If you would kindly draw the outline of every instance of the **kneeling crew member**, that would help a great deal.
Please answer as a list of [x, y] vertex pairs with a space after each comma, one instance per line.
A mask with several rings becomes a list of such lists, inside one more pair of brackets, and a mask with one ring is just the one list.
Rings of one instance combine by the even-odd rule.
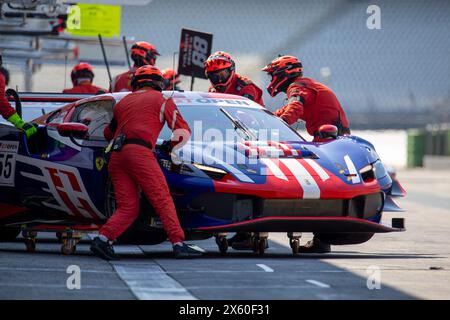
[[[37, 133], [37, 129], [33, 124], [23, 121], [14, 108], [10, 104], [5, 95], [6, 80], [3, 72], [0, 72], [0, 115], [5, 119], [11, 123], [17, 128], [22, 130], [28, 138], [36, 133]], [[2, 66], [2, 57], [0, 54], [0, 69]]]
[[171, 141], [171, 147], [179, 147], [186, 143], [190, 136], [190, 128], [181, 115], [172, 99], [165, 99], [162, 93], [163, 79], [160, 70], [153, 66], [143, 66], [137, 70], [132, 80], [133, 92], [126, 96], [115, 106], [113, 119], [104, 132], [106, 138], [110, 140], [114, 138], [113, 147], [108, 169], [114, 188], [118, 208], [107, 222], [99, 231], [99, 237], [94, 238], [90, 249], [97, 255], [108, 260], [117, 258], [110, 242], [115, 240], [135, 221], [139, 214], [139, 190], [140, 188], [159, 216], [170, 241], [173, 245], [173, 250], [176, 258], [188, 258], [202, 255], [202, 252], [184, 243], [184, 233], [180, 225], [172, 198], [169, 191], [167, 183], [153, 151], [156, 141], [165, 122], [174, 133], [183, 140]]
[[[303, 69], [302, 64], [299, 59], [293, 56], [279, 56], [261, 70], [267, 72], [271, 77], [271, 81], [267, 88], [269, 93], [273, 98], [280, 92], [286, 92], [288, 103], [274, 113], [290, 125], [296, 122], [300, 119], [305, 121], [307, 132], [314, 137], [315, 142], [321, 139], [318, 130], [323, 125], [329, 124], [334, 125], [338, 128], [338, 135], [350, 134], [349, 124], [344, 111], [332, 90], [323, 84], [315, 80], [303, 77]], [[316, 236], [304, 246], [300, 247], [300, 252], [323, 253], [331, 251], [330, 245], [319, 240]]]
[[84, 94], [91, 94], [106, 93], [107, 90], [96, 86], [92, 84], [94, 76], [93, 68], [90, 64], [82, 62], [78, 64], [72, 69], [71, 73], [71, 77], [73, 88], [63, 90], [63, 93]]

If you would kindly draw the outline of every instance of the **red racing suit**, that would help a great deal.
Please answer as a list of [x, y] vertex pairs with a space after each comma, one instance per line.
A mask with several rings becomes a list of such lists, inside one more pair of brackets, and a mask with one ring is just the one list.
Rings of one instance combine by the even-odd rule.
[[[224, 93], [237, 95], [246, 97], [254, 101], [264, 107], [264, 103], [262, 97], [263, 92], [260, 88], [249, 79], [245, 77], [238, 74], [235, 74], [230, 84], [227, 88]], [[208, 91], [211, 92], [217, 91], [211, 86]]]
[[[131, 144], [125, 144], [120, 152], [112, 152], [108, 168], [114, 188], [118, 208], [99, 232], [110, 240], [114, 240], [124, 232], [135, 220], [139, 214], [139, 205], [140, 201], [139, 192], [139, 187], [159, 216], [170, 241], [175, 243], [184, 241], [184, 233], [180, 225], [172, 198], [169, 191], [167, 183], [153, 151], [143, 145]], [[165, 99], [161, 92], [149, 88], [131, 93], [122, 99], [114, 108], [114, 117], [112, 122], [104, 131], [105, 137], [109, 140], [125, 133], [127, 139], [139, 139], [154, 147], [159, 134], [165, 122], [172, 131], [179, 129], [184, 132], [183, 140], [176, 143], [177, 147], [183, 144], [190, 138], [190, 128], [180, 114], [172, 99]]]
[[63, 93], [84, 94], [97, 94], [99, 91], [108, 92], [108, 91], [104, 89], [91, 84], [81, 84], [79, 85], [69, 89], [65, 89], [64, 88]]
[[9, 101], [6, 99], [5, 94], [5, 79], [4, 75], [0, 72], [0, 114], [3, 118], [7, 119], [12, 116], [16, 112], [14, 108], [10, 105]]
[[300, 119], [306, 122], [306, 129], [309, 134], [316, 137], [320, 126], [327, 124], [335, 125], [338, 129], [339, 135], [343, 134], [350, 133], [349, 124], [344, 111], [332, 90], [323, 84], [309, 78], [297, 77], [294, 81], [288, 88], [286, 93], [288, 101], [286, 105], [276, 111], [274, 114], [281, 118], [290, 125]]
[[130, 70], [116, 76], [113, 80], [110, 87], [110, 92], [111, 92], [132, 91], [131, 82], [131, 80], [134, 74], [137, 69], [136, 67], [132, 67]]

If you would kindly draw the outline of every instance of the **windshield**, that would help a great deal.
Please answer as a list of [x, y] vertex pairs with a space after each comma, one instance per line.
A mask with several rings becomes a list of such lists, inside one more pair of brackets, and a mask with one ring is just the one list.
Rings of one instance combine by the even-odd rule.
[[[304, 141], [298, 134], [279, 119], [268, 111], [264, 109], [244, 107], [228, 107], [224, 108], [228, 114], [242, 125], [243, 130], [221, 111], [221, 106], [184, 106], [177, 106], [181, 114], [190, 126], [192, 132], [191, 141], [206, 141], [205, 136], [213, 135], [217, 137], [219, 135], [223, 136], [223, 141], [235, 141], [237, 136], [239, 140], [248, 140], [249, 135], [242, 131], [250, 131], [250, 135], [261, 141], [271, 140], [276, 141]], [[172, 133], [165, 125], [158, 138], [165, 140], [170, 139]]]

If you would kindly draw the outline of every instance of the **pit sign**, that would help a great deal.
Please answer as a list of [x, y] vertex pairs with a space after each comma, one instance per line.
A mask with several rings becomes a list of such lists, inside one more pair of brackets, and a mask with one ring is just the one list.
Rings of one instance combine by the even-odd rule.
[[121, 6], [115, 5], [89, 4], [77, 4], [71, 6], [66, 23], [66, 32], [74, 36], [96, 37], [100, 34], [106, 38], [111, 38], [120, 36], [121, 30]]
[[181, 36], [178, 69], [178, 74], [188, 75], [189, 76], [206, 79], [204, 71], [204, 62], [211, 53], [213, 35], [211, 34], [188, 29], [182, 29]]

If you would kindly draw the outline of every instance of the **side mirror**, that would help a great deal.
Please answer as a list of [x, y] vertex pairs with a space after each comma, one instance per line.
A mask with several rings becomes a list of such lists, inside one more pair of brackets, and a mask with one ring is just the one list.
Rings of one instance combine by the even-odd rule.
[[68, 122], [70, 123], [61, 123], [56, 125], [56, 128], [58, 132], [61, 136], [66, 137], [72, 136], [75, 138], [84, 139], [88, 136], [88, 132], [89, 128], [85, 124], [79, 123], [74, 123]]
[[338, 133], [338, 129], [336, 126], [332, 125], [322, 125], [318, 130], [318, 136], [322, 139], [337, 139]]

